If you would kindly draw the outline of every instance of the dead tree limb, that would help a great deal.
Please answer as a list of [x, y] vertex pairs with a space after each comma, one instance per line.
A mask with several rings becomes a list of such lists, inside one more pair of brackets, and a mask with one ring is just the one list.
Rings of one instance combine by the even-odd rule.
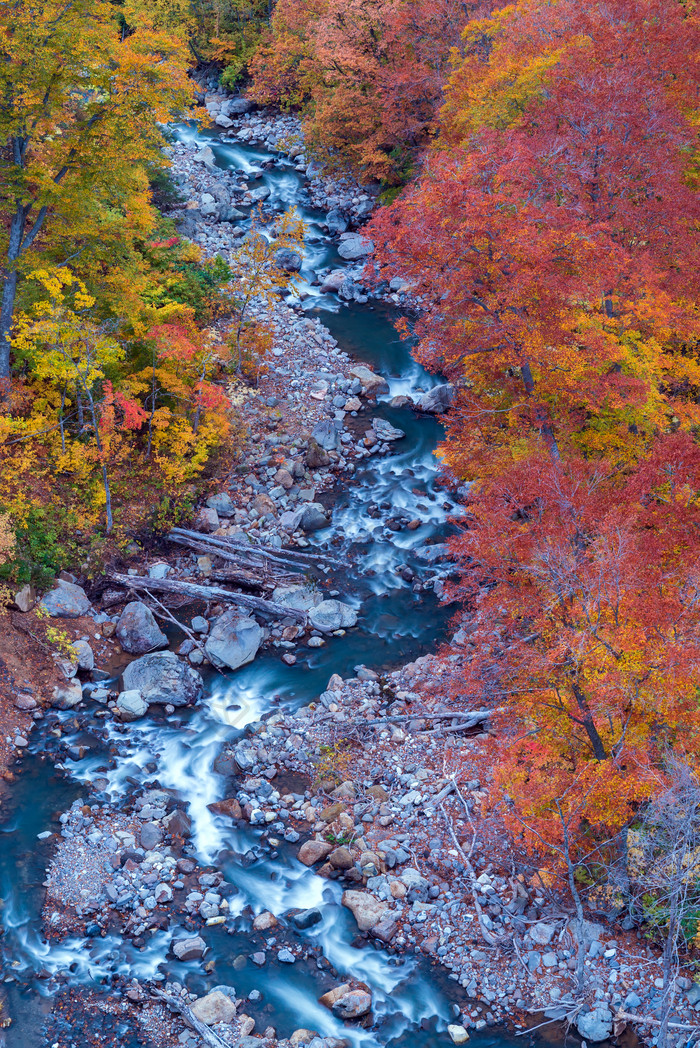
[[[170, 541], [180, 544], [196, 552], [217, 557], [236, 566], [235, 573], [240, 574], [241, 580], [240, 584], [257, 588], [292, 583], [304, 584], [306, 580], [304, 576], [297, 573], [283, 572], [278, 569], [272, 568], [266, 563], [266, 558], [259, 558], [262, 562], [260, 566], [256, 566], [255, 572], [251, 571], [250, 563], [240, 563], [246, 560], [246, 555], [237, 550], [226, 549], [217, 544], [211, 543], [205, 535], [199, 540], [170, 535]], [[261, 578], [258, 573], [262, 571], [267, 578]]]
[[[157, 616], [165, 619], [173, 624], [183, 632], [200, 651], [205, 658], [207, 658], [204, 646], [191, 630], [173, 615], [172, 612], [147, 589], [144, 591], [149, 598], [161, 611], [154, 611]], [[219, 667], [215, 666], [220, 674], [224, 675], [222, 670]]]
[[[664, 1025], [663, 1021], [650, 1016], [641, 1016], [622, 1011], [618, 1011], [615, 1016], [615, 1020], [630, 1022], [642, 1025], [647, 1025], [660, 1026]], [[690, 1031], [696, 1031], [700, 1030], [700, 1023], [692, 1024], [686, 1024], [668, 1021], [665, 1025], [669, 1028]]]
[[[495, 947], [499, 945], [499, 941], [486, 926], [482, 908], [478, 898], [477, 877], [470, 858], [473, 851], [476, 839], [476, 833], [472, 823], [473, 835], [469, 855], [465, 852], [456, 835], [449, 817], [442, 802], [438, 805], [442, 813], [449, 833], [461, 857], [467, 871], [470, 883], [470, 891], [476, 912], [479, 929], [482, 937], [487, 944]], [[455, 782], [454, 788], [456, 793], [461, 796]]]
[[111, 580], [125, 587], [143, 591], [152, 590], [197, 600], [236, 604], [249, 610], [278, 619], [290, 617], [306, 625], [307, 619], [306, 612], [257, 597], [228, 590], [219, 587], [203, 585], [177, 579], [155, 579], [148, 577], [126, 575], [111, 571], [106, 574]]
[[271, 561], [284, 564], [290, 560], [299, 560], [311, 564], [326, 563], [341, 567], [345, 566], [345, 562], [321, 552], [312, 553], [261, 545], [252, 545], [239, 541], [232, 537], [210, 536], [191, 530], [179, 528], [172, 528], [168, 537], [172, 538], [179, 536], [196, 540], [205, 540], [224, 549], [234, 549], [249, 556], [263, 557]]
[[150, 994], [155, 998], [164, 1002], [170, 1010], [179, 1013], [187, 1025], [198, 1034], [204, 1043], [212, 1048], [231, 1048], [228, 1044], [213, 1031], [196, 1017], [189, 1006], [177, 998], [156, 988], [150, 988]]

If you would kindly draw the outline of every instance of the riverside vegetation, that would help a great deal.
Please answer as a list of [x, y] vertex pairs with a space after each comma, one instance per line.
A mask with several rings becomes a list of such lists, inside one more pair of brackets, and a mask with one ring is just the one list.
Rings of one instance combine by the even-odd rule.
[[[572, 1023], [588, 1043], [621, 1036], [626, 1027], [662, 1048], [698, 1034], [700, 925], [698, 692], [700, 681], [697, 227], [698, 15], [695, 4], [663, 0], [462, 5], [451, 0], [125, 0], [118, 2], [3, 4], [0, 367], [0, 724], [13, 840], [31, 831], [51, 846], [32, 874], [8, 851], [4, 953], [17, 978], [8, 982], [8, 1042], [68, 1045], [84, 1029], [105, 1045], [117, 1016], [134, 1044], [299, 1044], [382, 1043], [421, 1022], [458, 1044], [498, 1024]], [[61, 826], [24, 783], [42, 780], [45, 760], [63, 767]], [[339, 903], [381, 951], [352, 950]], [[326, 972], [295, 1004], [293, 965]], [[412, 953], [443, 967], [454, 993], [433, 987]], [[27, 1007], [45, 975], [52, 1004], [46, 1021]], [[240, 948], [229, 971], [223, 935]], [[41, 825], [12, 796], [44, 813]], [[407, 1011], [402, 993], [428, 1003]]]

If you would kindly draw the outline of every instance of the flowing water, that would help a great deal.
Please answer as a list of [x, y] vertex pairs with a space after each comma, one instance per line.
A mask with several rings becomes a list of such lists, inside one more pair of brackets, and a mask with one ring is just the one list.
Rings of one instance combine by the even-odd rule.
[[[282, 848], [272, 853], [260, 847], [260, 834], [254, 829], [239, 830], [207, 809], [211, 802], [227, 795], [224, 781], [211, 767], [223, 744], [271, 709], [307, 703], [319, 695], [334, 672], [349, 677], [359, 663], [375, 669], [402, 664], [433, 648], [444, 637], [449, 616], [430, 591], [415, 593], [399, 572], [407, 564], [417, 568], [414, 549], [446, 534], [453, 502], [439, 482], [434, 451], [441, 434], [440, 423], [388, 405], [392, 396], [428, 388], [437, 381], [412, 360], [410, 349], [396, 334], [390, 310], [380, 305], [341, 305], [335, 296], [320, 296], [310, 282], [318, 268], [343, 264], [319, 225], [323, 217], [306, 203], [302, 176], [279, 157], [260, 177], [272, 192], [265, 206], [281, 210], [296, 205], [309, 231], [301, 280], [308, 295], [303, 308], [322, 319], [343, 349], [389, 379], [390, 391], [376, 411], [407, 433], [390, 454], [360, 462], [351, 484], [336, 491], [331, 526], [314, 537], [318, 544], [341, 552], [348, 568], [334, 581], [342, 597], [360, 609], [359, 627], [317, 649], [301, 649], [295, 666], [287, 667], [273, 651], [233, 674], [209, 677], [206, 698], [196, 710], [111, 728], [110, 747], [97, 743], [83, 761], [65, 761], [61, 775], [41, 753], [51, 743], [38, 726], [11, 797], [11, 808], [0, 831], [0, 894], [4, 900], [2, 954], [9, 1009], [15, 1021], [5, 1032], [9, 1048], [41, 1044], [40, 1026], [53, 987], [49, 976], [68, 971], [73, 981], [105, 988], [116, 975], [150, 978], [159, 973], [182, 979], [197, 993], [220, 982], [235, 985], [239, 997], [260, 990], [262, 1001], [248, 1008], [260, 1029], [273, 1024], [281, 1037], [301, 1026], [348, 1039], [354, 1045], [449, 1045], [446, 1029], [464, 999], [459, 987], [440, 970], [411, 956], [400, 959], [370, 945], [353, 946], [356, 929], [350, 913], [339, 905], [341, 886], [318, 877]], [[52, 847], [36, 835], [57, 825], [51, 821], [98, 777], [108, 780], [103, 793], [117, 802], [127, 797], [135, 782], [155, 781], [188, 801], [195, 855], [202, 863], [217, 865], [234, 888], [230, 911], [238, 916], [235, 935], [215, 926], [202, 930], [216, 964], [212, 976], [205, 976], [199, 963], [179, 964], [167, 955], [172, 932], [157, 932], [142, 950], [117, 937], [65, 941], [50, 948], [41, 937], [41, 886]], [[321, 907], [324, 920], [308, 930], [285, 932], [285, 938], [305, 938], [311, 956], [290, 966], [271, 958], [262, 970], [249, 961], [251, 915], [266, 909], [280, 915], [293, 908]], [[351, 975], [367, 983], [374, 992], [373, 1029], [345, 1025], [317, 1002], [326, 988]], [[183, 125], [179, 138], [211, 143], [220, 166], [252, 172], [271, 157], [264, 150], [222, 143], [214, 134]], [[417, 531], [392, 532], [384, 522], [401, 510], [422, 521]], [[510, 1041], [503, 1031], [487, 1030], [476, 1036], [485, 1048]]]

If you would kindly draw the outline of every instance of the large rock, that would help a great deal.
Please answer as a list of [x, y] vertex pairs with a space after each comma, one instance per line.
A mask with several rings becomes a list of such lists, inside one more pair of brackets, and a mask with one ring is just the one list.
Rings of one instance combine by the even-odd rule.
[[348, 220], [342, 211], [335, 209], [327, 213], [326, 222], [327, 228], [331, 234], [341, 234], [347, 231], [348, 224]]
[[235, 669], [253, 660], [257, 653], [263, 638], [263, 632], [257, 621], [233, 606], [216, 619], [205, 645], [205, 651], [210, 661], [217, 667]]
[[392, 425], [387, 421], [381, 418], [375, 418], [372, 423], [372, 427], [379, 440], [383, 442], [391, 442], [399, 440], [405, 437], [404, 431]]
[[207, 507], [216, 511], [217, 515], [220, 517], [228, 518], [234, 515], [236, 508], [228, 492], [223, 491], [215, 493], [207, 498], [206, 503]]
[[330, 271], [323, 280], [321, 287], [321, 292], [325, 294], [331, 292], [338, 293], [348, 279], [346, 270], [342, 269]]
[[275, 262], [278, 268], [286, 272], [300, 272], [302, 265], [302, 256], [296, 251], [286, 248], [281, 248], [275, 252]]
[[173, 652], [163, 651], [145, 655], [128, 665], [123, 673], [124, 691], [138, 690], [147, 704], [170, 704], [178, 707], [195, 703], [201, 696], [203, 691], [203, 681], [201, 675], [193, 668], [180, 660]]
[[376, 394], [389, 392], [389, 385], [386, 379], [381, 376], [374, 373], [368, 368], [362, 365], [357, 365], [350, 369], [350, 375], [359, 379], [363, 388], [368, 392]]
[[144, 716], [148, 709], [148, 704], [143, 698], [140, 691], [136, 689], [121, 692], [117, 698], [116, 705], [120, 717], [123, 721], [130, 722], [136, 720]]
[[341, 996], [332, 1004], [331, 1009], [333, 1013], [343, 1019], [356, 1019], [365, 1015], [371, 1010], [372, 1004], [372, 997], [366, 990], [356, 989], [348, 992]]
[[89, 643], [82, 638], [72, 642], [72, 646], [77, 663], [78, 669], [85, 671], [93, 670], [95, 665], [94, 658], [94, 653]]
[[613, 1017], [611, 1012], [606, 1006], [598, 1006], [592, 1011], [580, 1016], [576, 1021], [576, 1026], [583, 1039], [590, 1042], [598, 1042], [606, 1040], [610, 1037], [613, 1029]]
[[55, 686], [53, 690], [51, 705], [55, 708], [62, 710], [70, 709], [77, 705], [82, 699], [82, 687], [78, 681], [70, 681], [65, 684]]
[[350, 234], [344, 234], [338, 247], [338, 253], [341, 258], [348, 260], [357, 260], [369, 256], [374, 250], [374, 244], [370, 239], [365, 237], [358, 233], [352, 233]]
[[254, 103], [248, 99], [242, 97], [229, 100], [227, 104], [227, 109], [230, 114], [240, 115], [249, 112], [253, 107]]
[[207, 948], [204, 940], [199, 936], [192, 936], [172, 941], [172, 947], [173, 953], [178, 960], [185, 961], [201, 958], [204, 954]]
[[370, 893], [354, 890], [348, 890], [343, 893], [341, 901], [353, 914], [360, 930], [365, 932], [370, 931], [379, 923], [388, 908], [387, 903], [379, 899]]
[[202, 164], [211, 170], [215, 169], [215, 156], [211, 147], [207, 145], [203, 147], [192, 157], [193, 162]]
[[320, 447], [327, 451], [333, 450], [337, 448], [339, 440], [339, 435], [334, 423], [332, 420], [327, 419], [320, 422], [315, 426], [312, 432], [312, 437]]
[[116, 625], [116, 636], [125, 651], [132, 654], [142, 654], [168, 646], [168, 640], [165, 634], [161, 631], [151, 610], [143, 602], [135, 601], [126, 605]]
[[218, 114], [214, 120], [215, 124], [220, 127], [227, 128], [233, 126], [233, 121], [228, 117], [222, 114]]
[[30, 584], [25, 584], [14, 596], [14, 602], [21, 612], [27, 613], [33, 608], [36, 601], [36, 595], [34, 589]]
[[213, 990], [205, 996], [195, 1001], [191, 1006], [191, 1010], [197, 1019], [206, 1025], [211, 1026], [217, 1023], [232, 1023], [236, 1016], [236, 1006], [234, 1001], [220, 990]]
[[322, 602], [309, 611], [309, 621], [313, 627], [325, 633], [330, 633], [336, 630], [352, 627], [357, 623], [357, 614], [354, 608], [337, 600], [329, 599]]
[[275, 588], [272, 594], [273, 601], [286, 607], [304, 611], [308, 611], [319, 604], [322, 600], [322, 596], [316, 588], [311, 585], [283, 585]]
[[309, 840], [302, 844], [297, 856], [300, 862], [307, 866], [311, 866], [322, 859], [326, 858], [332, 849], [332, 845], [325, 841]]
[[322, 504], [313, 502], [306, 505], [301, 512], [299, 519], [298, 526], [307, 533], [325, 528], [329, 522], [325, 509]]
[[77, 618], [89, 613], [91, 609], [91, 603], [82, 587], [59, 579], [53, 589], [44, 595], [40, 604], [51, 617]]
[[422, 395], [417, 402], [416, 405], [420, 411], [432, 414], [441, 414], [446, 412], [452, 405], [454, 398], [454, 387], [450, 383], [446, 383], [434, 387]]

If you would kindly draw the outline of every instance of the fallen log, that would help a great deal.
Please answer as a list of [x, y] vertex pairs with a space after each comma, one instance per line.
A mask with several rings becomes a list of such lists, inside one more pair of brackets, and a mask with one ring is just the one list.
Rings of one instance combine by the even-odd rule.
[[139, 591], [149, 590], [197, 600], [236, 604], [251, 611], [279, 619], [289, 617], [306, 625], [307, 619], [307, 612], [279, 604], [265, 599], [224, 589], [220, 587], [203, 585], [177, 579], [155, 579], [148, 577], [126, 575], [110, 571], [106, 574], [114, 582], [131, 589]]
[[240, 564], [246, 558], [237, 551], [225, 549], [210, 541], [204, 536], [197, 540], [177, 535], [169, 535], [170, 541], [180, 544], [196, 552], [217, 557], [237, 566], [231, 575], [240, 575], [241, 580], [240, 584], [256, 588], [262, 588], [298, 582], [301, 585], [307, 581], [303, 575], [271, 569], [263, 564], [257, 568], [258, 574], [261, 570], [267, 577], [262, 579], [254, 572], [250, 570], [250, 565]]
[[383, 726], [389, 724], [409, 723], [420, 720], [428, 721], [449, 720], [460, 720], [459, 728], [464, 729], [482, 723], [498, 710], [477, 710], [468, 712], [449, 712], [434, 714], [423, 714], [419, 712], [407, 715], [392, 716], [371, 720], [355, 719], [342, 722], [351, 725], [360, 725], [366, 727]]
[[[662, 1026], [663, 1022], [655, 1017], [635, 1014], [623, 1011], [618, 1011], [615, 1016], [615, 1021], [622, 1021], [636, 1023], [642, 1025]], [[670, 1021], [666, 1024], [669, 1028], [690, 1031], [695, 1031], [700, 1029], [700, 1022], [693, 1024], [686, 1024]]]
[[262, 545], [251, 545], [231, 537], [213, 536], [190, 530], [175, 527], [169, 532], [168, 537], [180, 536], [197, 540], [205, 540], [216, 546], [226, 549], [234, 549], [249, 556], [255, 556], [275, 562], [284, 564], [289, 560], [299, 560], [311, 564], [326, 563], [341, 567], [346, 566], [346, 562], [328, 555], [322, 552], [311, 553]]
[[221, 1038], [209, 1027], [199, 1020], [185, 1003], [172, 995], [153, 987], [150, 991], [151, 996], [164, 1002], [169, 1009], [181, 1015], [186, 1025], [198, 1034], [204, 1043], [212, 1048], [230, 1048], [230, 1045]]

